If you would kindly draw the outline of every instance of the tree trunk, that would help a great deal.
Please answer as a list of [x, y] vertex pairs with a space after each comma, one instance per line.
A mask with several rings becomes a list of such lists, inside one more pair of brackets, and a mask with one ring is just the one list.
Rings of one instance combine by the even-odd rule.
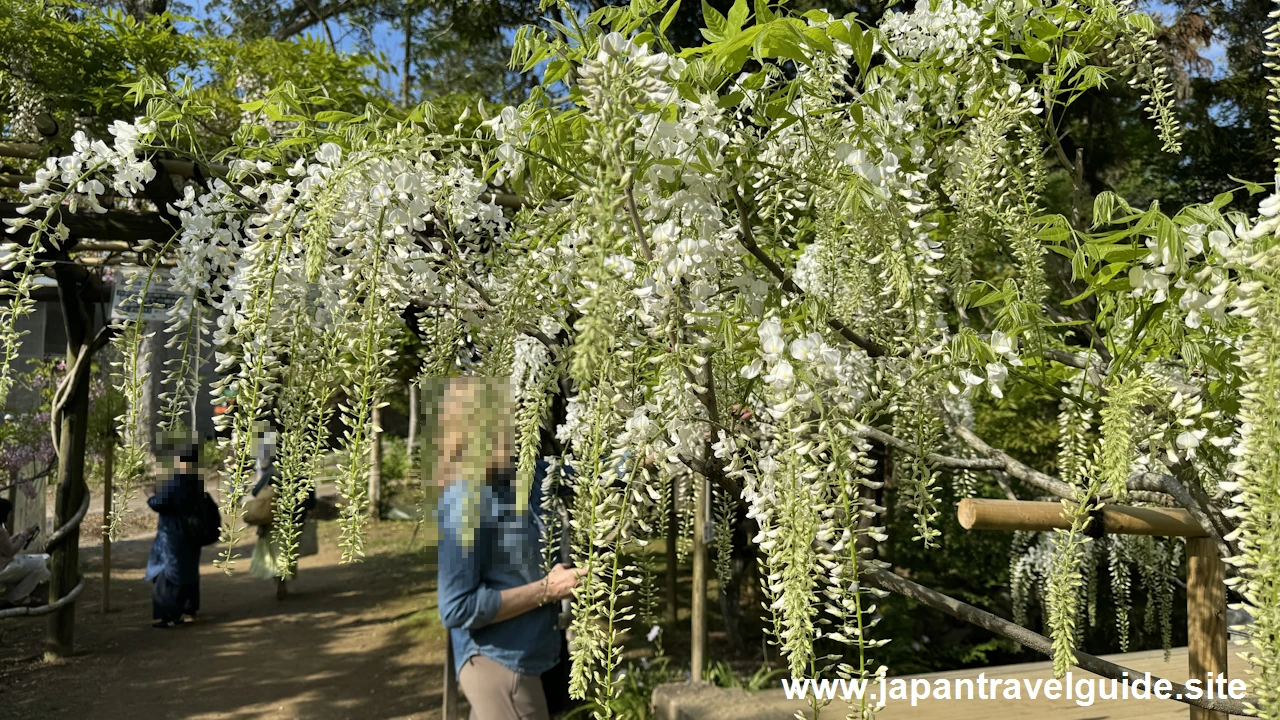
[[404, 54], [402, 65], [401, 106], [407, 109], [410, 105], [411, 87], [411, 78], [410, 73], [411, 69], [412, 35], [412, 17], [410, 3], [406, 1], [403, 7], [403, 46]]
[[[88, 373], [73, 373], [74, 364], [83, 347], [90, 343], [91, 317], [80, 295], [83, 285], [84, 269], [71, 266], [57, 265], [55, 271], [66, 330], [68, 375], [66, 381], [72, 384], [67, 393], [65, 403], [55, 418], [60, 432], [58, 446], [59, 450], [58, 481], [55, 504], [55, 525], [59, 528], [77, 513], [88, 492], [84, 474], [84, 468], [89, 402]], [[52, 549], [50, 591], [51, 603], [69, 594], [79, 582], [79, 532], [72, 530]], [[75, 602], [49, 615], [46, 631], [46, 653], [54, 657], [69, 657], [73, 650]]]
[[369, 514], [372, 521], [379, 521], [381, 514], [382, 492], [382, 452], [380, 418], [381, 412], [376, 402], [371, 414], [372, 434], [370, 453], [369, 488]]

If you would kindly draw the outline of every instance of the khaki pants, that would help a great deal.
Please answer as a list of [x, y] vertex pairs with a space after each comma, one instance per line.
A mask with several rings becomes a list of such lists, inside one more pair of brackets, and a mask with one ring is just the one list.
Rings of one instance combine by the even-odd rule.
[[516, 673], [489, 659], [476, 654], [468, 659], [463, 666], [459, 675], [459, 683], [471, 707], [470, 720], [549, 720], [549, 712], [540, 677]]

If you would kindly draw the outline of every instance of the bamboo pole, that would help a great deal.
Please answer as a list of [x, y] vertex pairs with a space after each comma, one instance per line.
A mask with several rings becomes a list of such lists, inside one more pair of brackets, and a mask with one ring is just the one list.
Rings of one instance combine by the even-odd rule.
[[[1053, 502], [1017, 501], [967, 498], [959, 502], [958, 511], [959, 522], [964, 529], [1044, 531], [1071, 528], [1071, 522], [1063, 516], [1063, 504]], [[1106, 504], [1101, 510], [1102, 532], [1112, 534], [1179, 536], [1191, 538], [1206, 537], [1205, 532], [1189, 513], [1183, 509], [1136, 507]]]
[[[1187, 575], [1188, 652], [1189, 678], [1201, 679], [1207, 687], [1227, 672], [1227, 647], [1225, 570], [1215, 542], [1208, 537], [1187, 539], [1188, 570]], [[1190, 720], [1227, 720], [1226, 713], [1193, 706], [1190, 711]]]
[[695, 682], [702, 681], [706, 655], [707, 629], [707, 546], [706, 540], [709, 488], [707, 478], [698, 474], [694, 480], [696, 484], [693, 550], [693, 572], [691, 614], [691, 679]]
[[113, 435], [108, 442], [104, 451], [104, 481], [103, 494], [104, 520], [102, 530], [102, 612], [106, 615], [110, 610], [111, 552], [111, 543], [109, 527], [109, 520], [112, 508], [115, 439]]

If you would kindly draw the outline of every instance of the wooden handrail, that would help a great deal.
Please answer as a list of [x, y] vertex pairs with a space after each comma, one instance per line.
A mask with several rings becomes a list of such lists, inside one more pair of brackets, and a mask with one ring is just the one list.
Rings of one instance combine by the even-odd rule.
[[[968, 498], [959, 501], [958, 520], [964, 529], [1044, 531], [1071, 528], [1071, 521], [1063, 515], [1063, 505], [1055, 502], [1020, 501]], [[1185, 509], [1136, 507], [1119, 505], [1106, 505], [1101, 508], [1102, 532], [1110, 534], [1174, 536], [1193, 538], [1206, 537], [1206, 533]]]

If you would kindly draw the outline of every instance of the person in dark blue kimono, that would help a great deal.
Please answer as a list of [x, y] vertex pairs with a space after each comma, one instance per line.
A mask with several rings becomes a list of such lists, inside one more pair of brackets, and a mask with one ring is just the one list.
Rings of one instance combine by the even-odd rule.
[[186, 517], [196, 513], [203, 494], [203, 486], [197, 470], [198, 445], [186, 444], [171, 450], [171, 463], [155, 491], [148, 499], [148, 506], [159, 515], [157, 533], [151, 549], [145, 578], [154, 584], [152, 593], [154, 628], [173, 628], [184, 623], [183, 615], [194, 617], [199, 608], [199, 569], [201, 546], [198, 538], [188, 536]]

